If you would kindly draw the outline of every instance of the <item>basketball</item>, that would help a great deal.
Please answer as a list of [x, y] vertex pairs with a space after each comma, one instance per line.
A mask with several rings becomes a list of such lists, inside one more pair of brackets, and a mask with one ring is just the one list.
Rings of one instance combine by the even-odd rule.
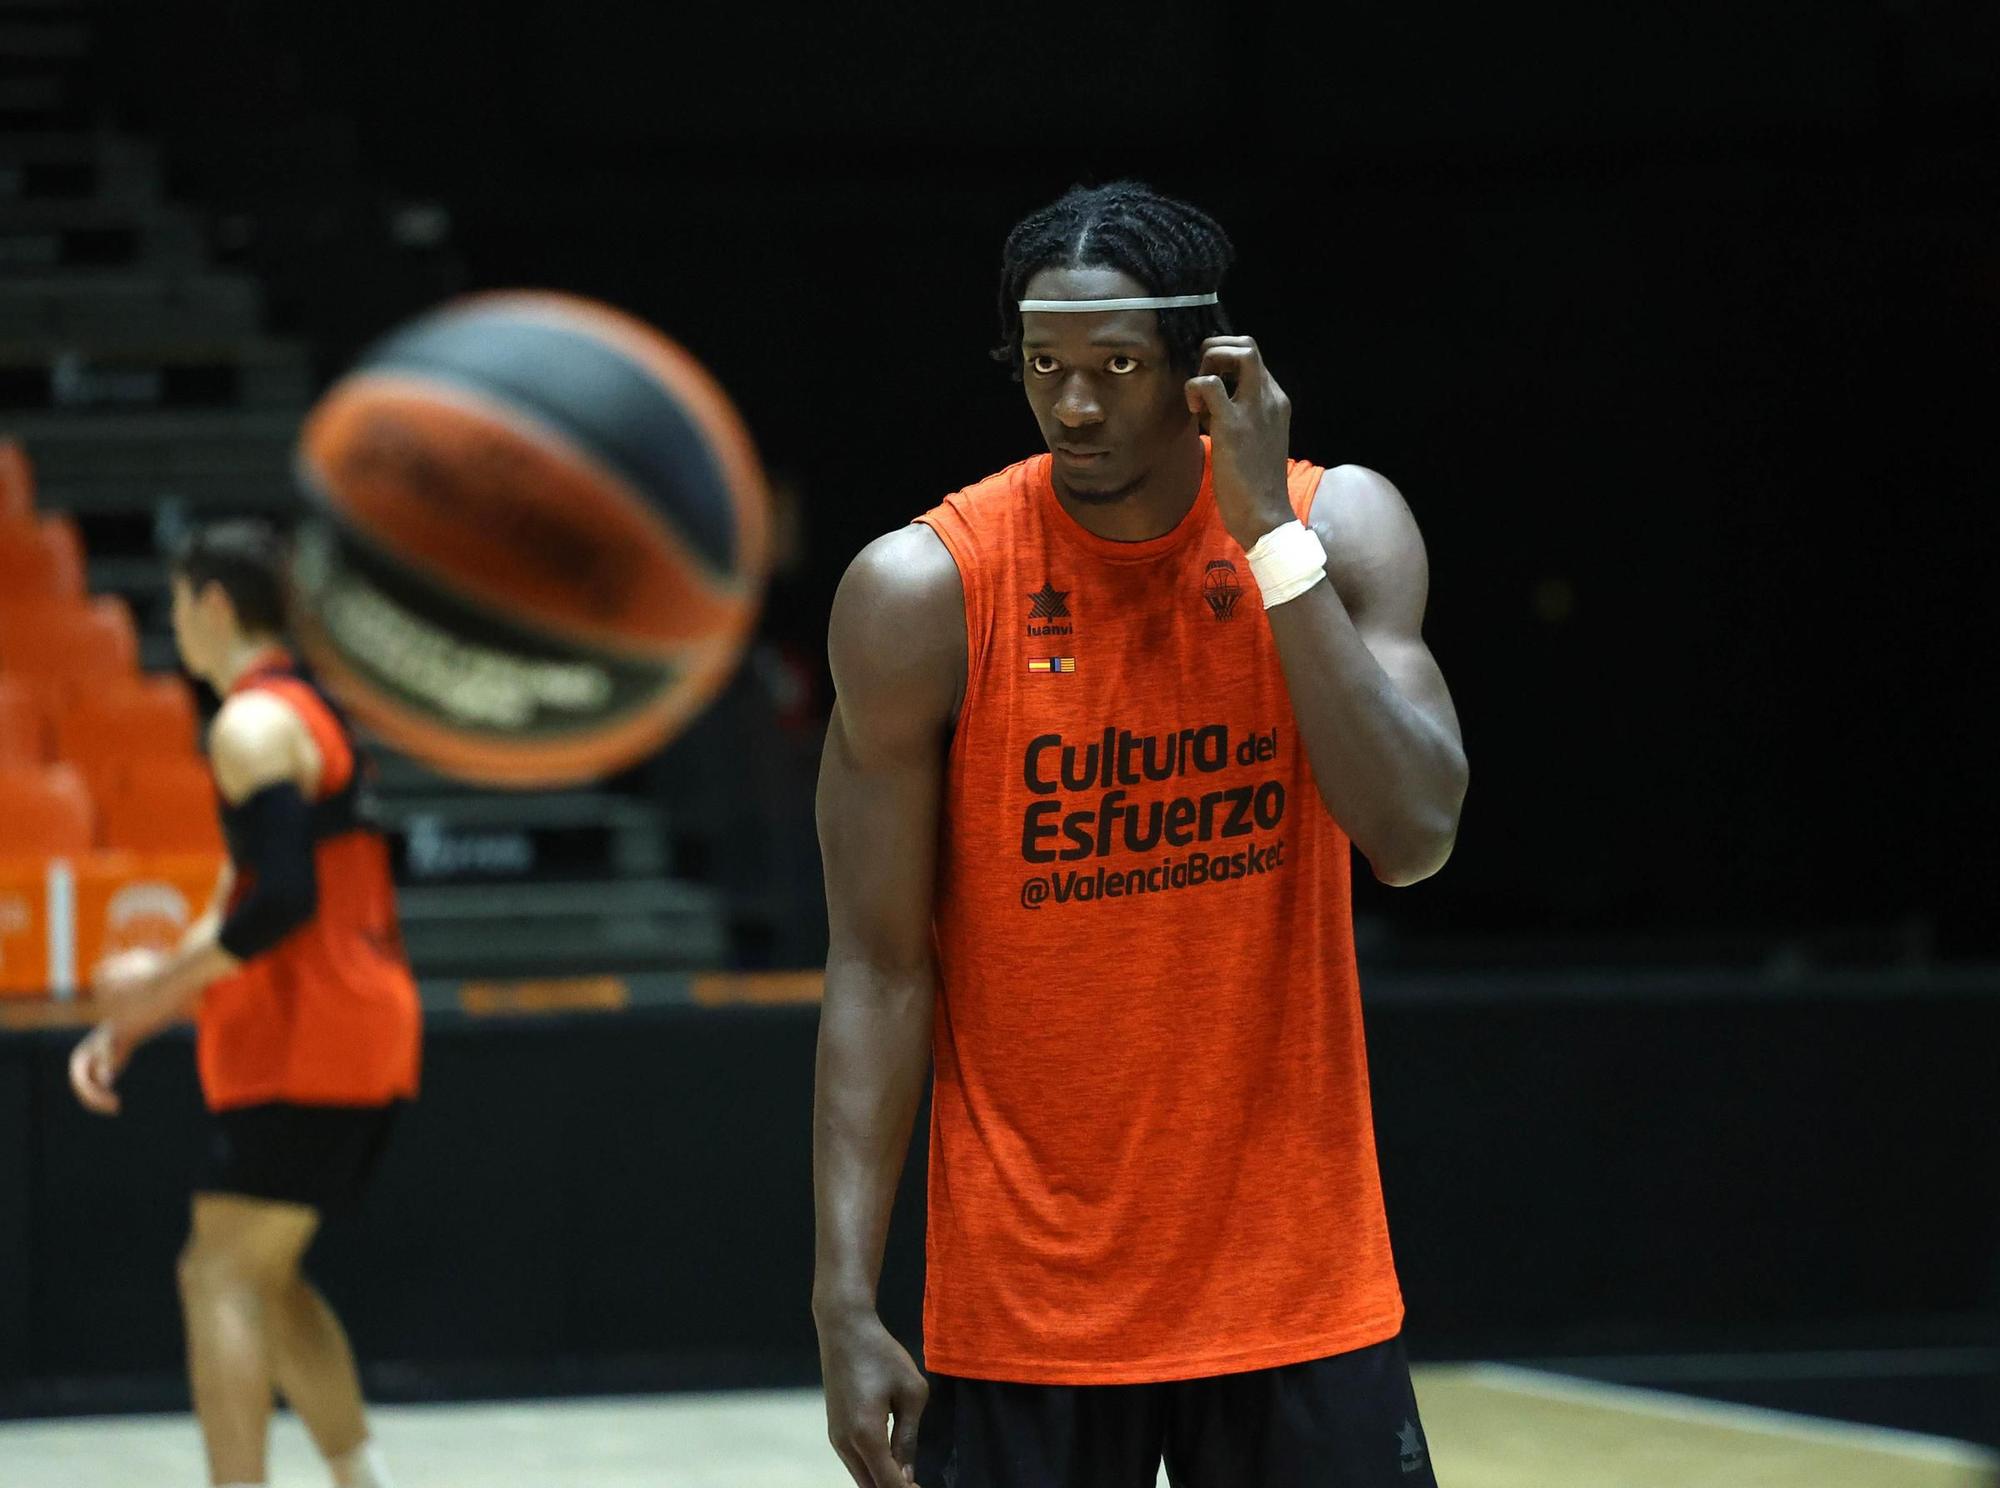
[[395, 747], [448, 774], [488, 784], [528, 787], [582, 782], [619, 769], [664, 744], [714, 697], [741, 652], [761, 600], [767, 529], [765, 484], [749, 434], [721, 387], [685, 350], [643, 322], [604, 305], [553, 292], [503, 292], [458, 299], [390, 333], [321, 397], [302, 424], [297, 475], [308, 508], [295, 551], [296, 633], [301, 651], [357, 718]]

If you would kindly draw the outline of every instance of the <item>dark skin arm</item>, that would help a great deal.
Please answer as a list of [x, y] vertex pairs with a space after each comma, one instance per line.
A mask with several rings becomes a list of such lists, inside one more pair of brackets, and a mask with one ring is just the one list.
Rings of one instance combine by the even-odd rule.
[[913, 1360], [878, 1319], [876, 1292], [892, 1204], [927, 1072], [937, 980], [930, 926], [945, 754], [966, 671], [963, 595], [955, 564], [930, 529], [912, 526], [875, 541], [852, 564], [834, 601], [828, 648], [837, 695], [823, 756], [817, 807], [829, 912], [830, 940], [817, 1058], [814, 1122], [816, 1245], [813, 1309], [820, 1342], [830, 1441], [859, 1488], [902, 1488], [913, 1481], [917, 1423], [929, 1390]]
[[[1355, 465], [1326, 471], [1311, 510], [1311, 525], [1327, 548], [1329, 580], [1267, 611], [1302, 738], [1325, 805], [1384, 884], [1410, 885], [1441, 869], [1452, 849], [1467, 781], [1467, 765], [1458, 722], [1445, 681], [1421, 634], [1429, 572], [1421, 538], [1404, 499], [1384, 477]], [[1187, 385], [1189, 409], [1207, 415], [1218, 510], [1232, 536], [1247, 550], [1272, 528], [1295, 519], [1284, 485], [1291, 406], [1248, 336], [1209, 338], [1198, 373]]]

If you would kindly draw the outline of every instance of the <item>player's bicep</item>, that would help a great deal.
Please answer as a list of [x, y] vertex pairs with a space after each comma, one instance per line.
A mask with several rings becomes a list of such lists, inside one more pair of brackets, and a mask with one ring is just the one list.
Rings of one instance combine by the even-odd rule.
[[1422, 634], [1429, 589], [1428, 557], [1417, 523], [1397, 488], [1377, 473], [1355, 465], [1326, 471], [1312, 511], [1312, 525], [1329, 551], [1328, 572], [1364, 643], [1395, 689], [1457, 741], [1461, 730], [1444, 675]]
[[827, 889], [831, 958], [858, 957], [882, 967], [915, 965], [927, 956], [935, 867], [935, 847], [942, 780], [941, 748], [886, 747], [848, 717], [852, 706], [837, 702], [829, 726], [822, 764], [817, 814]]
[[817, 813], [827, 885], [832, 957], [860, 957], [883, 966], [913, 966], [928, 957], [938, 826], [949, 728], [964, 667], [963, 611], [956, 571], [933, 533], [914, 527], [877, 541], [855, 559], [836, 597], [829, 635], [829, 656], [837, 695], [822, 761]]
[[1370, 652], [1399, 694], [1415, 706], [1456, 741], [1461, 740], [1460, 724], [1442, 670], [1422, 638], [1398, 634], [1370, 633], [1364, 630], [1362, 634]]

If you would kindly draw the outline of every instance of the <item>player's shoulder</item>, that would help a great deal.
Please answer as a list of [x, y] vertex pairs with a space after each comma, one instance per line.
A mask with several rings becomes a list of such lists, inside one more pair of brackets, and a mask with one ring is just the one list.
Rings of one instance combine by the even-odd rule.
[[211, 751], [252, 752], [275, 745], [288, 745], [306, 734], [306, 723], [295, 706], [272, 690], [252, 686], [230, 696], [222, 704], [210, 726], [209, 743]]
[[899, 619], [941, 618], [947, 612], [963, 619], [968, 566], [976, 572], [990, 548], [1002, 547], [1016, 528], [1016, 515], [1034, 496], [1037, 475], [1047, 469], [1048, 454], [1023, 459], [946, 495], [916, 521], [879, 537], [861, 550], [848, 569], [835, 604], [838, 619], [842, 595]]
[[[1358, 464], [1343, 464], [1321, 469], [1296, 459], [1292, 464], [1292, 487], [1296, 499], [1304, 485], [1302, 508], [1310, 524], [1332, 551], [1337, 545], [1350, 550], [1372, 551], [1385, 541], [1399, 542], [1416, 531], [1415, 518], [1405, 497], [1394, 483], [1380, 472]], [[1311, 471], [1319, 470], [1315, 481]]]
[[955, 703], [965, 669], [966, 647], [963, 590], [956, 563], [935, 531], [915, 523], [875, 539], [852, 561], [835, 595], [827, 648], [835, 685], [847, 711], [946, 715]]
[[863, 548], [851, 562], [836, 593], [833, 619], [836, 630], [851, 630], [872, 639], [898, 637], [908, 645], [916, 629], [948, 620], [962, 623], [963, 587], [955, 560], [939, 535], [924, 523], [912, 523], [878, 537]]
[[1009, 514], [1033, 499], [1038, 482], [1045, 477], [1051, 457], [1045, 452], [1018, 461], [949, 493], [925, 516], [933, 520], [948, 514], [954, 514], [976, 524]]
[[208, 734], [208, 753], [218, 783], [226, 796], [236, 800], [261, 785], [299, 777], [310, 734], [304, 719], [287, 701], [270, 691], [254, 687], [229, 697], [216, 715]]
[[1328, 572], [1341, 596], [1358, 619], [1367, 614], [1404, 612], [1412, 602], [1420, 613], [1429, 582], [1428, 557], [1416, 520], [1402, 492], [1384, 475], [1365, 466], [1346, 464], [1327, 468], [1320, 477], [1306, 519], [1328, 551]]
[[1004, 550], [1049, 458], [1045, 453], [1016, 462], [950, 494], [916, 521], [874, 539], [851, 562], [836, 593], [829, 630], [829, 647], [835, 671], [905, 680], [934, 671], [962, 679], [967, 653], [968, 586], [976, 587], [990, 555]]

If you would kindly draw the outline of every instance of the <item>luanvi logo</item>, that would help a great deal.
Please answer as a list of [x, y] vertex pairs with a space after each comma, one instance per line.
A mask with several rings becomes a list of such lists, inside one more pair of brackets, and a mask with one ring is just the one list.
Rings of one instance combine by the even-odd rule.
[[[1071, 591], [1057, 590], [1047, 580], [1040, 590], [1028, 595], [1031, 605], [1027, 626], [1027, 634], [1032, 637], [1068, 635], [1072, 633], [1073, 626], [1054, 622], [1069, 620], [1070, 612], [1067, 603]], [[1037, 624], [1037, 620], [1050, 623]]]
[[1233, 562], [1219, 558], [1208, 563], [1204, 575], [1202, 587], [1203, 597], [1218, 621], [1231, 619], [1242, 591]]

